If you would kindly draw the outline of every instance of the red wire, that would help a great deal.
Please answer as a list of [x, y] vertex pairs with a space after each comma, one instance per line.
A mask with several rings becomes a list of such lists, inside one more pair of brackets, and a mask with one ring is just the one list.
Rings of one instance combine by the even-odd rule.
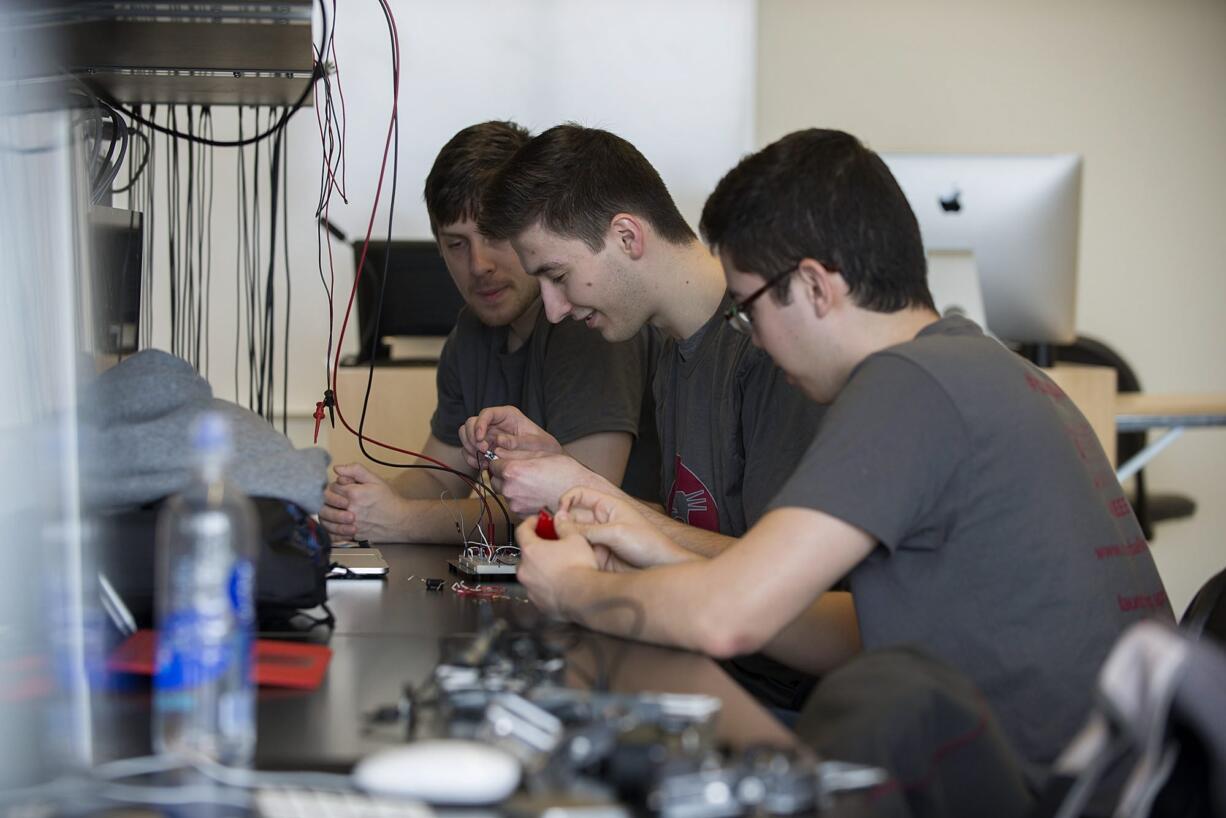
[[[393, 103], [374, 200], [362, 248], [336, 346], [332, 370], [331, 386], [335, 411], [344, 428], [364, 441], [388, 450], [414, 457], [442, 467], [457, 474], [469, 484], [482, 502], [488, 521], [488, 531], [492, 539], [494, 531], [494, 520], [487, 497], [483, 494], [484, 487], [476, 480], [453, 470], [448, 464], [427, 455], [377, 440], [355, 430], [343, 415], [336, 386], [343, 343], [360, 279], [363, 272], [379, 204], [398, 113], [398, 99], [400, 68], [398, 31], [390, 8], [385, 0], [379, 0], [391, 23], [393, 59]], [[329, 265], [332, 266], [331, 244], [329, 238]], [[325, 203], [325, 218], [327, 218], [327, 208], [329, 203]]]

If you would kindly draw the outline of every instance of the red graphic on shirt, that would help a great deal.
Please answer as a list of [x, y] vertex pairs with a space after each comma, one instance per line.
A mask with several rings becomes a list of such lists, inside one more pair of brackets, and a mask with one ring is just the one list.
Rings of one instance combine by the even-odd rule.
[[1148, 549], [1148, 543], [1143, 537], [1139, 537], [1123, 545], [1112, 545], [1094, 548], [1097, 559], [1102, 559], [1114, 557], [1133, 556], [1143, 553]]
[[690, 470], [684, 465], [679, 454], [675, 456], [674, 468], [675, 476], [667, 496], [667, 506], [670, 516], [682, 522], [711, 531], [719, 531], [718, 509], [713, 497], [703, 482]]
[[1027, 371], [1025, 375], [1026, 381], [1031, 390], [1048, 396], [1057, 399], [1062, 399], [1067, 397], [1065, 392], [1056, 384], [1045, 377], [1040, 377]]
[[1168, 598], [1164, 590], [1153, 594], [1142, 594], [1130, 596], [1117, 595], [1117, 603], [1121, 612], [1162, 610], [1170, 605]]

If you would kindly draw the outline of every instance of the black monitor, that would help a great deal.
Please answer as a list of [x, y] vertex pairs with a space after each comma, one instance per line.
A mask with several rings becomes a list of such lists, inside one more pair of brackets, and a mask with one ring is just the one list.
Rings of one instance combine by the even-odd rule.
[[139, 348], [138, 332], [140, 317], [143, 250], [143, 220], [141, 212], [94, 205], [88, 212], [94, 339], [95, 351], [112, 354], [132, 354]]
[[[378, 329], [379, 336], [425, 336], [443, 337], [449, 334], [464, 302], [449, 274], [435, 242], [419, 240], [372, 241], [369, 245], [364, 269], [358, 283], [357, 296], [358, 318], [361, 346], [357, 362], [369, 362], [375, 331], [376, 310], [386, 261], [387, 281], [383, 296], [382, 316]], [[390, 348], [380, 341], [375, 354], [375, 360], [389, 358]], [[362, 241], [353, 242], [356, 266], [361, 261]]]

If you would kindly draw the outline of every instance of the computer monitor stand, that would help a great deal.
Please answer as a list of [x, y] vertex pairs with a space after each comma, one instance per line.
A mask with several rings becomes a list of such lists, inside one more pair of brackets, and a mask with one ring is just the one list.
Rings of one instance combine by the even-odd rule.
[[975, 322], [989, 334], [986, 323], [986, 314], [978, 269], [973, 252], [967, 251], [949, 251], [941, 250], [928, 252], [928, 282], [938, 313], [942, 316], [961, 315]]
[[1055, 345], [1048, 343], [1022, 344], [1018, 351], [1022, 356], [1036, 365], [1043, 368], [1049, 368], [1055, 365]]

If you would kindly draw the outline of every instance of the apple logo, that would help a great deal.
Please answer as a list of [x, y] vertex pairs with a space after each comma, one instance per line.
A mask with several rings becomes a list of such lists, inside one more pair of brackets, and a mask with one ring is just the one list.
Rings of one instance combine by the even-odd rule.
[[939, 204], [943, 212], [950, 213], [957, 213], [961, 211], [962, 205], [960, 200], [961, 192], [955, 187], [949, 195], [938, 197]]

